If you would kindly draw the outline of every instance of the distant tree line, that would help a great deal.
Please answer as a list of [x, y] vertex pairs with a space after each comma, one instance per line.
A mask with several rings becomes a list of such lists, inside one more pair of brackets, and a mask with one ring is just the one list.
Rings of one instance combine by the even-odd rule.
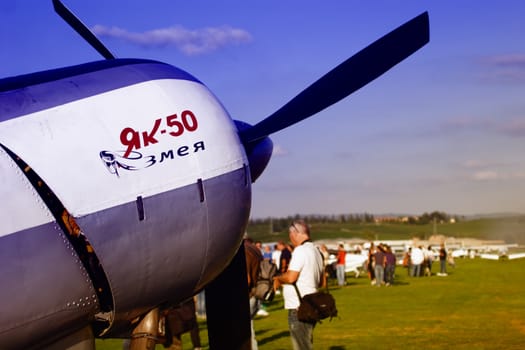
[[250, 225], [271, 225], [274, 232], [287, 230], [292, 221], [299, 219], [305, 220], [311, 224], [322, 223], [322, 224], [331, 223], [347, 223], [351, 224], [372, 223], [380, 221], [384, 222], [412, 224], [425, 225], [434, 222], [441, 223], [450, 222], [452, 218], [457, 222], [461, 219], [457, 216], [453, 216], [441, 211], [434, 211], [430, 213], [426, 212], [419, 216], [405, 216], [401, 215], [397, 216], [377, 217], [370, 213], [352, 214], [322, 215], [318, 214], [306, 215], [297, 215], [278, 218], [259, 218], [250, 220]]
[[427, 224], [431, 223], [435, 221], [438, 223], [441, 223], [450, 222], [453, 218], [455, 222], [456, 222], [460, 221], [460, 217], [456, 215], [450, 215], [444, 212], [436, 211], [434, 211], [430, 213], [424, 213], [420, 216], [418, 218], [417, 223], [420, 224]]
[[291, 223], [295, 220], [301, 219], [306, 221], [311, 224], [322, 223], [352, 223], [356, 224], [363, 223], [371, 223], [375, 222], [375, 218], [373, 214], [364, 213], [362, 214], [349, 214], [327, 215], [314, 214], [310, 215], [299, 215], [276, 218], [266, 218], [250, 219], [250, 225], [272, 225], [274, 231], [282, 231], [287, 230]]

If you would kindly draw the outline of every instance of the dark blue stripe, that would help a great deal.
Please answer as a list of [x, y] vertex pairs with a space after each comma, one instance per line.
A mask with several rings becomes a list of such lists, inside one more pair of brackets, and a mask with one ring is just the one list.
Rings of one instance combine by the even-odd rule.
[[155, 79], [176, 79], [193, 81], [200, 83], [196, 78], [184, 71], [167, 64], [150, 60], [134, 59], [114, 59], [87, 63], [80, 65], [34, 73], [0, 80], [0, 122], [84, 98], [127, 86]]

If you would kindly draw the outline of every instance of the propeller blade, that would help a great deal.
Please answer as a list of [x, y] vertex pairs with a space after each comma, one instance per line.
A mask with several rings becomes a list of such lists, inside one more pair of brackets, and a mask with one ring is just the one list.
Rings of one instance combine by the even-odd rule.
[[90, 31], [88, 27], [81, 22], [60, 0], [53, 0], [53, 5], [56, 13], [63, 19], [85, 40], [98, 52], [106, 59], [115, 59], [115, 57], [94, 34]]
[[244, 144], [253, 142], [305, 119], [319, 112], [349, 95], [375, 79], [428, 43], [429, 39], [429, 21], [428, 12], [424, 12], [376, 41], [345, 61], [322, 77], [307, 88], [274, 113], [254, 126], [240, 132], [240, 136]]

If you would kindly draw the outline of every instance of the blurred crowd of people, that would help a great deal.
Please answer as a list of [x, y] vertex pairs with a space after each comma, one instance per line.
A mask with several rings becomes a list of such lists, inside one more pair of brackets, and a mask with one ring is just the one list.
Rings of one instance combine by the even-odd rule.
[[[344, 242], [339, 242], [336, 249], [328, 249], [325, 244], [316, 245], [322, 258], [325, 284], [326, 279], [330, 279], [339, 286], [345, 286], [347, 282], [346, 278], [349, 270], [348, 259], [351, 255], [363, 257], [361, 269], [367, 273], [371, 285], [379, 287], [393, 285], [396, 273], [396, 265], [402, 265], [407, 271], [407, 275], [414, 278], [433, 275], [442, 276], [447, 276], [447, 265], [454, 265], [453, 256], [447, 252], [444, 243], [437, 250], [430, 246], [415, 245], [407, 247], [403, 255], [397, 256], [390, 245], [382, 243], [376, 244], [371, 242], [361, 246], [354, 246], [352, 250], [346, 248]], [[276, 243], [264, 244], [260, 241], [254, 241], [246, 236], [244, 240], [248, 283], [250, 292], [251, 344], [252, 349], [257, 350], [257, 345], [253, 324], [255, 316], [265, 317], [269, 315], [264, 301], [256, 298], [252, 293], [260, 261], [267, 260], [276, 265], [279, 276], [290, 276], [288, 272], [294, 251], [294, 245], [280, 240]], [[163, 311], [159, 327], [163, 329], [164, 339], [164, 346], [170, 349], [182, 349], [181, 335], [189, 331], [193, 349], [201, 349], [197, 318], [206, 319], [204, 290], [193, 298], [177, 306]], [[304, 239], [299, 246], [311, 243], [307, 229], [299, 222], [290, 228], [291, 233], [295, 230], [301, 234], [303, 229], [308, 235], [299, 236]], [[281, 290], [288, 282], [286, 277], [276, 277], [281, 280], [275, 294], [281, 294]], [[296, 339], [292, 336], [292, 342], [296, 348], [301, 348]], [[439, 262], [439, 269], [433, 273], [433, 266]], [[309, 346], [314, 343], [307, 340], [304, 346]], [[310, 328], [308, 335], [312, 332], [314, 328]]]
[[[369, 278], [371, 285], [378, 286], [389, 286], [393, 284], [397, 265], [402, 265], [407, 271], [407, 275], [411, 277], [432, 276], [447, 276], [447, 266], [455, 266], [454, 257], [447, 250], [444, 244], [436, 249], [430, 245], [426, 247], [415, 244], [406, 248], [401, 256], [398, 250], [397, 254], [390, 245], [383, 243], [376, 244], [373, 242], [365, 243], [363, 246], [357, 245], [350, 249], [346, 247], [343, 242], [339, 242], [336, 250], [332, 249], [328, 250], [324, 244], [320, 245], [320, 250], [327, 256], [326, 261], [327, 276], [337, 283], [338, 287], [346, 285], [346, 277], [350, 271], [354, 271], [357, 278], [360, 272], [356, 268], [349, 265], [349, 257], [363, 256], [363, 264], [358, 269], [366, 272]], [[438, 268], [434, 267], [437, 263], [439, 263]]]
[[407, 269], [407, 274], [412, 277], [429, 276], [433, 275], [432, 266], [433, 268], [433, 263], [437, 258], [439, 261], [439, 272], [437, 272], [437, 276], [447, 276], [447, 263], [452, 266], [455, 266], [455, 264], [453, 256], [447, 252], [444, 244], [442, 244], [437, 253], [430, 244], [427, 248], [420, 246], [409, 247], [405, 253], [403, 259], [403, 267]]

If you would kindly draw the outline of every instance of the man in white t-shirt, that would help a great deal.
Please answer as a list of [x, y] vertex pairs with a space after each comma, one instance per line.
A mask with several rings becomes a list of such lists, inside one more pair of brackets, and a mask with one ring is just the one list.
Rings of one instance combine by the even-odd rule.
[[421, 273], [421, 265], [423, 264], [424, 260], [424, 254], [421, 246], [414, 246], [411, 251], [412, 274], [412, 277], [419, 277]]
[[295, 283], [301, 295], [302, 296], [316, 292], [318, 287], [322, 286], [326, 283], [324, 271], [323, 257], [319, 250], [311, 243], [309, 229], [304, 221], [298, 220], [292, 223], [289, 229], [289, 237], [291, 242], [294, 247], [288, 270], [283, 274], [274, 278], [274, 288], [278, 289], [282, 284], [283, 288], [284, 307], [288, 310], [288, 322], [292, 342], [294, 350], [307, 350], [313, 348], [313, 331], [315, 324], [298, 321], [297, 312], [300, 302], [295, 288], [293, 284]]

